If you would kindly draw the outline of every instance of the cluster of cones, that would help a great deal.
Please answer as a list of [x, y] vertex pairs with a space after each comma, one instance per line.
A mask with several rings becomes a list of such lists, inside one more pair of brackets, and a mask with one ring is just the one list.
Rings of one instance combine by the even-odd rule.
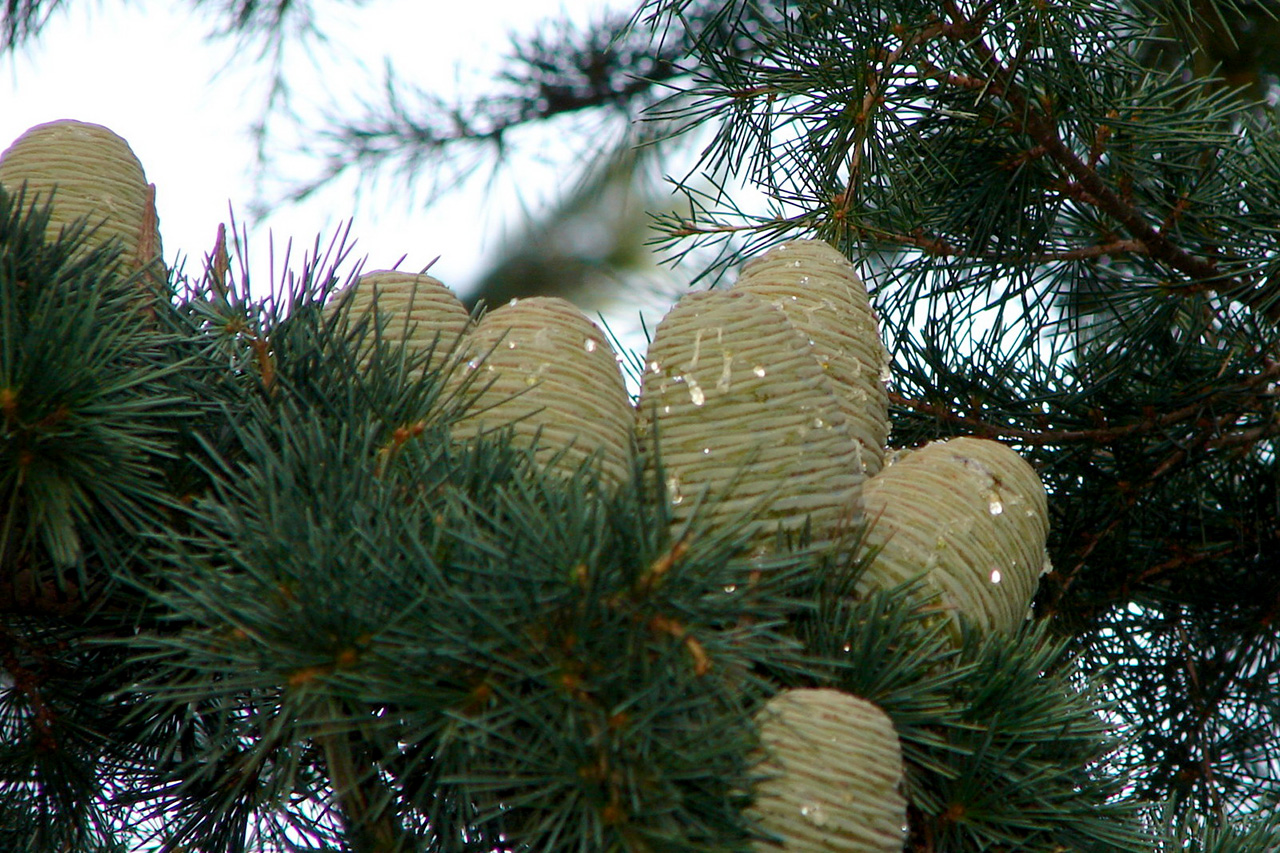
[[[824, 242], [800, 240], [779, 246], [746, 264], [734, 288], [687, 295], [660, 322], [648, 347], [638, 401], [630, 398], [615, 351], [599, 328], [570, 303], [558, 298], [523, 298], [474, 319], [450, 290], [431, 276], [387, 270], [366, 274], [334, 299], [356, 315], [374, 311], [381, 336], [431, 353], [426, 369], [445, 371], [453, 387], [470, 389], [476, 399], [453, 433], [463, 443], [494, 430], [510, 430], [514, 442], [532, 445], [541, 464], [567, 471], [593, 464], [603, 484], [619, 484], [630, 477], [636, 453], [663, 482], [676, 524], [745, 524], [753, 550], [762, 555], [801, 534], [816, 544], [858, 541], [868, 564], [859, 581], [862, 593], [922, 577], [921, 593], [957, 626], [961, 617], [984, 631], [1009, 631], [1025, 618], [1045, 564], [1046, 494], [1036, 472], [1005, 444], [976, 438], [957, 438], [899, 452], [887, 450], [889, 361], [866, 290], [846, 258]], [[901, 851], [905, 819], [899, 743], [888, 717], [869, 702], [830, 690], [790, 690], [777, 695], [761, 712], [761, 736], [772, 778], [759, 786], [754, 808], [764, 829], [791, 850]], [[89, 245], [118, 240], [129, 269], [163, 268], [152, 188], [127, 143], [105, 127], [60, 120], [30, 129], [0, 156], [0, 183], [10, 194], [52, 200], [51, 234], [84, 220], [92, 230]]]
[[[617, 484], [629, 475], [634, 452], [641, 451], [652, 476], [661, 472], [678, 526], [700, 512], [706, 524], [747, 522], [756, 549], [763, 554], [803, 526], [815, 540], [836, 543], [854, 526], [868, 525], [860, 544], [872, 555], [859, 583], [862, 593], [923, 577], [922, 594], [947, 615], [957, 640], [960, 615], [985, 631], [1009, 631], [1025, 618], [1045, 563], [1047, 498], [1036, 473], [1018, 454], [999, 442], [972, 438], [938, 441], [915, 450], [887, 451], [886, 357], [865, 290], [845, 259], [823, 242], [799, 241], [783, 245], [747, 265], [734, 289], [687, 295], [659, 323], [647, 352], [638, 402], [630, 400], [616, 354], [601, 330], [566, 300], [540, 297], [512, 301], [474, 322], [452, 292], [431, 276], [388, 271], [367, 274], [344, 296], [353, 312], [375, 311], [383, 337], [427, 350], [455, 388], [472, 381], [476, 397], [468, 415], [454, 426], [454, 438], [462, 443], [499, 428], [531, 446], [544, 465], [570, 472], [593, 463], [603, 481]], [[794, 689], [777, 694], [759, 713], [764, 780], [756, 789], [753, 811], [763, 832], [780, 840], [761, 849], [863, 853], [901, 851], [906, 823], [901, 746], [889, 716], [869, 701], [829, 689]]]

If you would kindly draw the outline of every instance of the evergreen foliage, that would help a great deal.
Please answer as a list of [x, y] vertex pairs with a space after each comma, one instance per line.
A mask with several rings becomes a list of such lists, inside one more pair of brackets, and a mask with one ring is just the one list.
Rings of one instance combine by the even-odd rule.
[[[867, 263], [894, 362], [894, 443], [906, 446], [941, 435], [971, 434], [1009, 440], [1036, 463], [1051, 492], [1053, 571], [1042, 586], [1037, 609], [1078, 642], [1087, 669], [1112, 672], [1118, 714], [1137, 732], [1130, 752], [1148, 794], [1173, 794], [1213, 811], [1249, 809], [1270, 797], [1277, 767], [1275, 618], [1280, 592], [1276, 539], [1274, 416], [1277, 134], [1269, 111], [1212, 77], [1143, 61], [1181, 20], [1146, 4], [841, 4], [791, 3], [770, 20], [758, 19], [755, 4], [721, 4], [717, 27], [700, 28], [689, 3], [652, 3], [646, 22], [688, 33], [696, 53], [688, 84], [660, 115], [713, 131], [703, 167], [763, 187], [771, 203], [764, 213], [735, 209], [731, 193], [688, 192], [689, 211], [662, 222], [674, 247], [719, 244], [725, 264], [796, 232], [820, 234]], [[752, 49], [725, 51], [725, 30]], [[1260, 10], [1223, 6], [1225, 21]]]
[[[499, 141], [507, 128], [594, 106], [653, 121], [650, 129], [710, 132], [700, 168], [716, 180], [711, 192], [683, 182], [688, 211], [659, 220], [673, 258], [703, 263], [708, 282], [758, 250], [792, 236], [821, 236], [864, 265], [893, 362], [893, 445], [958, 435], [1004, 439], [1035, 464], [1050, 494], [1052, 571], [1042, 581], [1033, 619], [1011, 635], [952, 634], [912, 585], [856, 598], [858, 540], [821, 548], [780, 536], [772, 557], [753, 555], [744, 526], [711, 524], [706, 509], [674, 528], [662, 470], [604, 485], [590, 467], [550, 474], [500, 433], [461, 447], [448, 434], [481, 389], [448, 387], [430, 355], [388, 341], [385, 318], [325, 309], [356, 273], [340, 240], [285, 264], [278, 281], [252, 283], [221, 239], [195, 279], [174, 271], [163, 294], [121, 268], [117, 247], [86, 248], [84, 225], [47, 238], [42, 200], [0, 193], [0, 851], [766, 850], [747, 814], [758, 759], [754, 713], [780, 689], [829, 686], [872, 701], [891, 718], [903, 745], [910, 851], [1180, 851], [1254, 853], [1280, 848], [1273, 808], [1280, 779], [1276, 421], [1279, 150], [1272, 114], [1256, 97], [1274, 71], [1257, 49], [1275, 30], [1261, 5], [1100, 4], [653, 0], [633, 18], [574, 35], [591, 48], [572, 52], [547, 34], [533, 40], [514, 94], [458, 138], [416, 134], [429, 150]], [[5, 45], [38, 30], [40, 3], [7, 4]], [[236, 26], [273, 32], [286, 8], [246, 4]], [[766, 211], [734, 206], [735, 181], [764, 191]]]

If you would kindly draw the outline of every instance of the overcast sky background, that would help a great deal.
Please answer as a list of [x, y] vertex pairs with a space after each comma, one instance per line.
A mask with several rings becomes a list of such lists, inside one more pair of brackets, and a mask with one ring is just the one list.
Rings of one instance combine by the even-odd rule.
[[[190, 274], [213, 245], [218, 224], [233, 210], [239, 223], [250, 225], [250, 261], [254, 282], [267, 278], [268, 232], [274, 236], [277, 261], [290, 237], [296, 254], [311, 247], [318, 234], [328, 240], [352, 218], [353, 259], [366, 257], [365, 270], [390, 267], [404, 257], [400, 268], [418, 270], [440, 256], [431, 272], [456, 290], [464, 290], [486, 267], [485, 257], [521, 219], [516, 192], [528, 207], [554, 195], [562, 152], [515, 165], [512, 179], [485, 193], [479, 184], [428, 207], [404, 185], [386, 180], [357, 197], [355, 180], [343, 181], [300, 205], [283, 207], [261, 222], [249, 222], [254, 186], [254, 143], [249, 131], [267, 95], [268, 69], [250, 54], [237, 56], [234, 40], [207, 38], [218, 22], [179, 3], [70, 0], [67, 8], [55, 14], [38, 41], [0, 61], [0, 150], [32, 125], [65, 117], [106, 125], [128, 141], [155, 185], [165, 261], [184, 256]], [[485, 0], [481, 4], [375, 0], [360, 8], [320, 1], [318, 19], [332, 41], [325, 49], [290, 48], [288, 74], [295, 91], [295, 104], [305, 115], [336, 102], [357, 110], [359, 97], [376, 98], [387, 58], [409, 83], [448, 96], [486, 91], [514, 32], [529, 32], [537, 22], [564, 10], [584, 23], [608, 6], [601, 0]], [[306, 164], [284, 159], [279, 167], [306, 176]]]

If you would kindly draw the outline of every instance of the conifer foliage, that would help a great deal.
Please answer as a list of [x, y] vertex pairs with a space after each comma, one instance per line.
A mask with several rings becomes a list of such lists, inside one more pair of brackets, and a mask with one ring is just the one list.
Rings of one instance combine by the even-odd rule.
[[[894, 443], [905, 447], [942, 436], [970, 435], [1010, 442], [1035, 465], [1050, 494], [1050, 571], [1039, 589], [1036, 612], [1077, 641], [1082, 664], [1109, 675], [1116, 713], [1135, 733], [1124, 759], [1140, 771], [1142, 790], [1220, 813], [1248, 812], [1272, 797], [1278, 767], [1276, 615], [1280, 606], [1275, 449], [1277, 203], [1280, 175], [1275, 117], [1255, 96], [1275, 79], [1267, 44], [1275, 10], [1259, 4], [1103, 3], [748, 3], [706, 4], [674, 1], [648, 3], [643, 21], [687, 39], [693, 54], [686, 83], [656, 114], [708, 139], [700, 165], [725, 191], [686, 181], [687, 210], [662, 221], [677, 254], [716, 245], [725, 264], [796, 233], [817, 233], [864, 264], [895, 366], [890, 391]], [[735, 208], [730, 186], [740, 180], [764, 190], [765, 209]]]
[[[754, 3], [653, 0], [618, 39], [661, 36], [668, 99], [645, 114], [666, 128], [709, 129], [708, 174], [755, 183], [771, 208], [736, 209], [732, 192], [684, 186], [689, 210], [660, 221], [675, 252], [739, 280], [681, 300], [655, 330], [629, 393], [608, 335], [564, 300], [541, 298], [470, 314], [429, 274], [359, 270], [339, 240], [287, 261], [281, 281], [256, 281], [240, 260], [244, 235], [222, 233], [196, 274], [163, 266], [151, 187], [125, 142], [101, 127], [57, 121], [28, 134], [56, 142], [33, 158], [17, 141], [0, 162], [0, 851], [800, 851], [1244, 853], [1280, 849], [1273, 803], [1278, 781], [1276, 378], [1277, 134], [1267, 113], [1204, 69], [1171, 64], [1169, 43], [1208, 37], [1179, 6], [1018, 3]], [[1224, 32], [1257, 10], [1221, 5]]]

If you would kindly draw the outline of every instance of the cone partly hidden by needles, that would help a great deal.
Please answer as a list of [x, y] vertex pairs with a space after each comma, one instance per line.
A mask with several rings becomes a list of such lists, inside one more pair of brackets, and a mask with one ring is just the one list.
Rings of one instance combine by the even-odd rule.
[[95, 247], [117, 239], [123, 250], [121, 259], [129, 272], [160, 265], [162, 251], [154, 200], [154, 186], [147, 183], [141, 163], [125, 140], [103, 126], [73, 120], [59, 120], [31, 127], [0, 155], [0, 183], [12, 196], [20, 192], [25, 184], [25, 204], [30, 205], [37, 194], [40, 204], [52, 204], [52, 216], [47, 230], [50, 239], [83, 217], [92, 233], [88, 244]]
[[517, 444], [531, 445], [536, 439], [539, 461], [572, 473], [589, 457], [596, 457], [603, 481], [617, 485], [631, 476], [634, 416], [615, 352], [599, 328], [567, 300], [551, 296], [517, 299], [485, 315], [468, 336], [464, 367], [453, 374], [453, 382], [472, 381], [467, 394], [477, 395], [465, 417], [453, 426], [454, 438], [464, 442], [490, 431], [511, 428]]
[[430, 275], [397, 271], [379, 270], [362, 275], [350, 289], [338, 299], [346, 301], [353, 322], [366, 313], [373, 316], [379, 336], [384, 340], [430, 356], [426, 366], [428, 370], [442, 367], [448, 355], [468, 328], [470, 316], [464, 305], [450, 289]]
[[925, 573], [925, 592], [938, 595], [941, 603], [953, 616], [962, 614], [984, 631], [1009, 631], [1025, 619], [1046, 562], [1045, 545], [1048, 527], [1046, 492], [1032, 467], [1013, 450], [996, 441], [963, 437], [931, 443], [917, 450], [902, 452], [897, 460], [863, 485], [863, 499], [868, 521], [867, 548], [879, 550], [860, 581], [862, 589], [890, 587]]
[[832, 388], [845, 417], [851, 437], [857, 441], [862, 463], [869, 476], [881, 470], [889, 428], [887, 395], [884, 382], [889, 360], [866, 289], [847, 259], [823, 240], [796, 240], [776, 247], [745, 264], [734, 290], [757, 294], [785, 313], [797, 330], [806, 336], [813, 355], [832, 380]]
[[[430, 275], [384, 270], [362, 275], [324, 310], [371, 322], [373, 336], [420, 357], [413, 366], [441, 382], [445, 395], [363, 396], [352, 414], [362, 416], [372, 400], [416, 407], [380, 450], [379, 464], [430, 422], [416, 409], [461, 400], [451, 439], [473, 447], [488, 433], [508, 435], [543, 466], [573, 476], [590, 465], [605, 487], [630, 483], [640, 445], [650, 477], [660, 473], [676, 526], [696, 520], [693, 537], [743, 532], [753, 558], [803, 538], [854, 562], [854, 546], [869, 553], [856, 595], [923, 577], [923, 592], [947, 613], [989, 632], [1011, 630], [1025, 618], [1045, 563], [1048, 501], [1037, 475], [1021, 457], [999, 442], [959, 437], [898, 454], [886, 465], [888, 360], [866, 290], [844, 256], [820, 240], [781, 245], [747, 264], [734, 288], [686, 296], [658, 324], [646, 355], [637, 411], [608, 338], [579, 309], [559, 297], [515, 300], [475, 321], [454, 293]], [[412, 594], [428, 583], [433, 603], [420, 635], [447, 649], [435, 664], [410, 648], [442, 682], [422, 692], [427, 723], [445, 711], [477, 737], [460, 739], [457, 815], [469, 832], [493, 816], [512, 843], [542, 849], [519, 834], [561, 839], [568, 822], [585, 815], [585, 844], [607, 847], [689, 830], [689, 846], [710, 847], [740, 839], [744, 732], [736, 715], [751, 694], [734, 695], [742, 670], [798, 637], [771, 633], [798, 605], [765, 586], [762, 597], [721, 597], [762, 560], [726, 565], [718, 548], [705, 560], [680, 537], [667, 547], [645, 527], [664, 513], [591, 514], [605, 525], [573, 540], [594, 549], [664, 549], [638, 577], [618, 565], [591, 586], [579, 582], [596, 557], [546, 563], [556, 575], [505, 576], [513, 557], [560, 545], [526, 533], [556, 526], [574, 506], [512, 492], [512, 540], [477, 540], [468, 526], [486, 512], [436, 513], [434, 490], [397, 487], [368, 494], [413, 502], [404, 518], [386, 516], [384, 503], [360, 504], [357, 515], [379, 520], [360, 541], [383, 539], [426, 519], [445, 547], [426, 575], [404, 577]], [[64, 277], [0, 275], [7, 293], [6, 310], [24, 323], [11, 373], [29, 384], [0, 389], [10, 446], [0, 457], [15, 485], [8, 521], [29, 524], [32, 541], [60, 566], [93, 568], [133, 542], [81, 534], [108, 515], [150, 532], [170, 524], [170, 482], [152, 461], [177, 446], [172, 421], [191, 406], [170, 380], [171, 363], [133, 357], [153, 334], [135, 324], [108, 322], [136, 299], [131, 280], [86, 263], [108, 281], [68, 288], [79, 308], [55, 289]], [[783, 689], [760, 709], [750, 806], [756, 853], [902, 853], [907, 831], [902, 748], [892, 720], [875, 704], [836, 689]], [[94, 230], [89, 245], [119, 241], [126, 270], [163, 273], [152, 189], [126, 141], [98, 125], [63, 120], [32, 128], [0, 156], [0, 185], [52, 203], [51, 235], [82, 219]], [[294, 462], [350, 481], [328, 442], [311, 455], [306, 430], [284, 459], [234, 423], [237, 447], [270, 476], [251, 478], [269, 493], [225, 488], [196, 504], [207, 521], [236, 516], [237, 531], [283, 528], [271, 515], [247, 519], [230, 501], [265, 496], [307, 513], [312, 489], [294, 487]], [[315, 355], [301, 347], [270, 349], [269, 329], [253, 339], [265, 388], [284, 397], [291, 383], [270, 384], [272, 359]], [[488, 674], [453, 656], [457, 648], [496, 649], [494, 639], [517, 642], [508, 665]], [[538, 693], [512, 729], [484, 709], [505, 696]], [[357, 655], [369, 634], [357, 625], [346, 640], [317, 629], [322, 654]], [[412, 820], [454, 808], [439, 790], [404, 809]], [[225, 291], [226, 237], [221, 231], [206, 279]], [[351, 828], [373, 800], [354, 788], [339, 803]], [[235, 538], [229, 528], [191, 551], [194, 568]], [[397, 364], [376, 364], [369, 345], [364, 377], [399, 379]], [[734, 809], [731, 841], [709, 834], [728, 822], [707, 808]], [[344, 583], [361, 584], [366, 558], [350, 565], [323, 561], [327, 570], [358, 567]], [[505, 625], [512, 600], [529, 611], [523, 627]], [[686, 584], [653, 584], [679, 560]], [[536, 584], [537, 595], [508, 595], [509, 580]], [[787, 561], [798, 570], [826, 571], [835, 561]], [[34, 548], [8, 561], [23, 568], [45, 558]], [[648, 700], [664, 721], [642, 733]], [[663, 658], [679, 647], [681, 668], [665, 674]], [[558, 816], [564, 791], [588, 794]], [[183, 624], [210, 610], [199, 593]], [[215, 326], [196, 313], [192, 339]], [[474, 812], [475, 792], [501, 807]], [[927, 784], [916, 807], [932, 821]], [[361, 775], [385, 799], [378, 771]], [[468, 771], [486, 750], [491, 772]], [[328, 418], [305, 426], [330, 434]], [[86, 406], [121, 415], [87, 417]], [[546, 796], [525, 797], [528, 779]], [[832, 662], [815, 658], [814, 677]], [[440, 465], [473, 461], [461, 453]]]
[[900, 790], [903, 777], [901, 747], [891, 719], [873, 703], [832, 689], [791, 689], [778, 694], [765, 705], [758, 717], [764, 759], [756, 768], [764, 777], [755, 787], [751, 812], [758, 820], [759, 829], [778, 840], [757, 842], [756, 850], [801, 853], [901, 853], [905, 840], [906, 802]]
[[661, 321], [649, 346], [639, 403], [639, 434], [642, 444], [659, 446], [660, 461], [677, 523], [685, 520], [699, 503], [713, 524], [748, 517], [756, 548], [767, 551], [779, 525], [791, 533], [810, 523], [814, 541], [830, 540], [858, 520], [858, 492], [864, 476], [857, 443], [849, 434], [845, 413], [837, 401], [830, 378], [813, 356], [807, 339], [782, 312], [751, 292], [734, 290], [699, 293], [684, 297]]

